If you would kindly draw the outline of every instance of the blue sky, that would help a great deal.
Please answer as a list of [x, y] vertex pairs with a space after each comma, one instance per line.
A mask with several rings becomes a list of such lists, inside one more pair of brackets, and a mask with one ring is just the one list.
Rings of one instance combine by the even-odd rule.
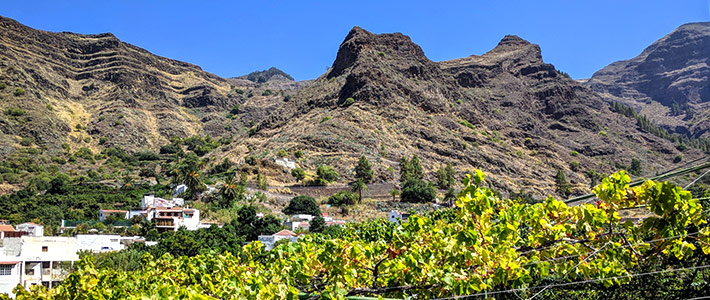
[[435, 61], [447, 60], [487, 52], [506, 34], [515, 34], [541, 46], [545, 60], [575, 78], [587, 78], [595, 71], [614, 61], [634, 57], [651, 43], [684, 23], [710, 21], [710, 0], [642, 1], [578, 1], [566, 0], [544, 1], [242, 1], [78, 1], [53, 1], [9, 0], [0, 5], [0, 15], [13, 18], [26, 25], [42, 30], [87, 33], [113, 32], [120, 39], [160, 55], [196, 64], [208, 71], [227, 78], [274, 66], [282, 69], [299, 80], [315, 78], [323, 73], [333, 62], [339, 45], [351, 27], [358, 26], [375, 33], [401, 32], [410, 36], [414, 42], [420, 45], [429, 58]]

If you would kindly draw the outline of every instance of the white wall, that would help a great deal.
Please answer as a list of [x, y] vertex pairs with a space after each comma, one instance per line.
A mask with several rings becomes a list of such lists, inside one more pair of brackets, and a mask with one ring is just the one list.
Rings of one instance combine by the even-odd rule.
[[14, 297], [12, 290], [19, 284], [20, 280], [20, 267], [21, 263], [16, 263], [9, 266], [12, 266], [11, 275], [0, 275], [0, 294], [4, 293]]
[[44, 226], [36, 224], [27, 223], [23, 223], [16, 226], [16, 230], [19, 231], [24, 231], [29, 232], [31, 236], [44, 236]]
[[[37, 237], [23, 236], [22, 239], [21, 255], [24, 261], [75, 261], [79, 260], [77, 253], [77, 238], [73, 237]], [[47, 247], [46, 252], [42, 251], [43, 247]]]
[[76, 235], [77, 245], [77, 251], [105, 252], [122, 250], [125, 248], [123, 244], [121, 244], [121, 235]]

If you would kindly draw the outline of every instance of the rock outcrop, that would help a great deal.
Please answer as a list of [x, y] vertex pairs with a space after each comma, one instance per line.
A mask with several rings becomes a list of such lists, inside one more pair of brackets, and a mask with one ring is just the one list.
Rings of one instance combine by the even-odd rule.
[[710, 138], [710, 22], [685, 24], [647, 47], [641, 54], [634, 58], [613, 63], [595, 73], [591, 79], [586, 82], [587, 86], [598, 92], [608, 101], [618, 101], [633, 107], [671, 131], [695, 137]]

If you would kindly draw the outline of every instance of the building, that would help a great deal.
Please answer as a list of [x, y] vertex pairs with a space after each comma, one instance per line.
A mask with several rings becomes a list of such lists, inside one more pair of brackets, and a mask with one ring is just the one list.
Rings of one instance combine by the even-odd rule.
[[114, 235], [98, 234], [94, 235], [90, 234], [82, 234], [76, 235], [77, 247], [77, 251], [88, 251], [96, 253], [119, 251], [125, 249], [130, 244], [136, 242], [145, 242], [144, 238], [139, 236], [125, 237], [118, 235]]
[[151, 219], [155, 219], [155, 224], [158, 231], [177, 231], [180, 227], [184, 227], [189, 230], [195, 230], [200, 228], [200, 223], [199, 210], [195, 209], [176, 207], [167, 208], [165, 207], [159, 207], [152, 210]]
[[313, 216], [309, 214], [297, 214], [292, 216], [291, 217], [291, 221], [293, 221], [300, 222], [305, 221], [309, 222], [313, 220], [314, 216]]
[[157, 197], [153, 195], [145, 195], [141, 202], [141, 208], [145, 210], [146, 208], [153, 207], [165, 207], [167, 208], [183, 206], [184, 204], [184, 198], [173, 198], [170, 200]]
[[16, 230], [18, 231], [27, 232], [29, 236], [38, 237], [44, 236], [44, 226], [42, 225], [30, 222], [26, 222], [28, 223], [23, 223], [16, 226]]
[[77, 252], [77, 239], [73, 237], [20, 236], [16, 237], [3, 238], [0, 248], [0, 292], [13, 296], [12, 290], [19, 284], [27, 288], [32, 285], [41, 284], [50, 288], [63, 281], [68, 274], [74, 262], [79, 260]]
[[402, 223], [407, 222], [407, 220], [410, 215], [409, 213], [403, 213], [397, 210], [394, 210], [390, 211], [388, 220], [395, 223], [399, 224], [401, 219]]
[[10, 237], [14, 237], [19, 236], [13, 227], [13, 226], [4, 222], [0, 222], [0, 238]]
[[259, 242], [265, 245], [265, 250], [269, 250], [273, 249], [275, 245], [278, 241], [286, 239], [292, 242], [296, 242], [298, 238], [297, 234], [289, 230], [285, 229], [271, 235], [260, 235], [258, 238]]
[[110, 216], [114, 216], [118, 218], [124, 219], [128, 219], [129, 217], [129, 212], [126, 210], [114, 210], [100, 209], [99, 214], [99, 221], [103, 221]]

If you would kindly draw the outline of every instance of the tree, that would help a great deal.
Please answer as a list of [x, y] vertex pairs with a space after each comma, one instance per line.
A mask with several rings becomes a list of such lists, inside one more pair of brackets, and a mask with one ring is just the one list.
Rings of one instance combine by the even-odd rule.
[[307, 214], [315, 216], [321, 215], [321, 211], [320, 208], [313, 197], [307, 196], [296, 196], [290, 200], [288, 205], [283, 211], [284, 214], [288, 215], [303, 214]]
[[419, 203], [429, 202], [436, 198], [436, 191], [432, 183], [430, 182], [415, 178], [409, 178], [403, 185], [401, 195], [401, 200], [406, 202]]
[[454, 204], [456, 199], [456, 192], [453, 188], [449, 188], [443, 199], [443, 202], [448, 204], [450, 206], [448, 207], [453, 207]]
[[363, 156], [361, 156], [355, 169], [355, 177], [362, 180], [365, 184], [372, 182], [374, 175], [370, 162], [368, 160], [364, 154]]
[[268, 182], [266, 176], [262, 176], [261, 174], [257, 174], [257, 179], [256, 177], [257, 182], [257, 186], [259, 189], [266, 190], [268, 187]]
[[439, 168], [436, 172], [437, 182], [437, 186], [441, 189], [450, 189], [455, 183], [455, 172], [452, 167], [451, 163], [447, 163], [446, 167]]
[[305, 171], [301, 168], [294, 168], [293, 170], [292, 168], [291, 174], [296, 180], [300, 182], [301, 181], [305, 178]]
[[367, 185], [363, 179], [358, 179], [353, 185], [352, 187], [352, 191], [359, 194], [358, 203], [361, 203], [362, 201], [362, 192], [368, 190], [368, 186]]
[[313, 218], [313, 219], [310, 223], [309, 231], [313, 233], [318, 233], [322, 232], [325, 227], [325, 221], [323, 217], [321, 216], [317, 216]]
[[630, 174], [631, 174], [635, 176], [640, 176], [641, 174], [642, 169], [641, 168], [641, 161], [635, 158], [633, 158], [628, 170]]
[[396, 201], [396, 196], [400, 195], [400, 191], [398, 189], [394, 188], [391, 190], [390, 190], [389, 194], [392, 196], [393, 202]]
[[358, 197], [355, 193], [348, 191], [342, 191], [337, 193], [330, 196], [327, 201], [328, 204], [336, 206], [350, 205], [354, 205], [357, 201]]
[[188, 187], [189, 192], [192, 199], [196, 199], [201, 192], [205, 190], [205, 187], [202, 181], [200, 172], [196, 170], [190, 171], [184, 175], [184, 179], [183, 180], [184, 184]]
[[410, 161], [410, 165], [411, 175], [414, 178], [422, 180], [424, 179], [424, 175], [422, 166], [418, 157], [415, 153]]
[[558, 171], [555, 177], [556, 188], [556, 192], [561, 195], [565, 196], [569, 196], [571, 193], [571, 185], [567, 182], [565, 174], [562, 170], [558, 170]]
[[319, 185], [326, 185], [330, 182], [333, 182], [338, 180], [339, 179], [339, 175], [332, 167], [322, 165], [324, 166], [319, 166], [317, 169], [317, 173], [316, 184]]
[[235, 201], [239, 200], [243, 200], [245, 191], [244, 186], [240, 185], [236, 176], [231, 176], [225, 183], [220, 190], [221, 199], [220, 203], [220, 207], [225, 208], [231, 207]]
[[424, 176], [422, 167], [419, 159], [416, 154], [412, 156], [411, 161], [404, 157], [400, 160], [400, 182], [403, 183], [410, 179], [416, 179], [423, 180]]

